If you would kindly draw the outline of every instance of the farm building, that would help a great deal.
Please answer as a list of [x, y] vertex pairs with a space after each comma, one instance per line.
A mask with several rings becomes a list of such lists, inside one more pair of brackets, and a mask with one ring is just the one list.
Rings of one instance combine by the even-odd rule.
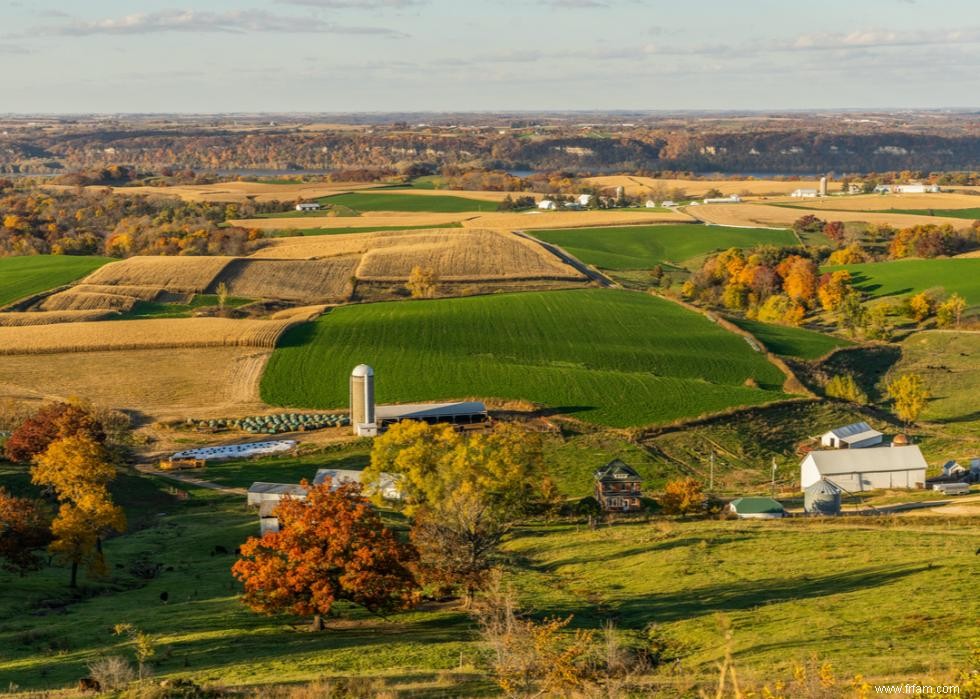
[[[400, 501], [403, 497], [403, 493], [399, 484], [400, 478], [397, 474], [381, 473], [379, 482], [366, 485], [364, 492], [368, 495], [372, 495], [377, 491], [386, 500]], [[317, 485], [321, 484], [329, 477], [332, 482], [332, 487], [335, 488], [344, 483], [362, 483], [362, 471], [346, 469], [319, 469], [316, 473], [313, 483]]]
[[547, 199], [542, 199], [537, 205], [538, 209], [543, 210], [556, 210], [558, 207], [555, 201]]
[[376, 407], [376, 418], [380, 428], [403, 420], [424, 421], [431, 424], [446, 423], [461, 425], [485, 425], [489, 420], [488, 412], [485, 403], [472, 401], [463, 402], [431, 403], [391, 405], [384, 405]]
[[829, 481], [821, 479], [804, 490], [804, 510], [807, 514], [816, 515], [840, 515], [842, 494], [841, 489]]
[[259, 524], [260, 536], [264, 536], [266, 533], [279, 531], [280, 525], [278, 517], [274, 514], [275, 510], [278, 506], [278, 501], [268, 501], [260, 503], [259, 508]]
[[849, 448], [854, 449], [868, 447], [881, 444], [883, 437], [882, 433], [873, 429], [865, 422], [859, 422], [830, 430], [821, 436], [821, 446], [830, 448], [843, 449]]
[[740, 196], [736, 194], [733, 194], [727, 197], [721, 197], [707, 198], [703, 199], [703, 204], [728, 203], [740, 203], [742, 200]]
[[819, 196], [824, 197], [828, 195], [828, 180], [826, 176], [820, 178], [819, 183]]
[[591, 205], [593, 198], [593, 194], [582, 194], [577, 197], [577, 203], [583, 207], [587, 207]]
[[741, 497], [732, 501], [726, 506], [726, 510], [741, 519], [764, 519], [781, 518], [786, 516], [785, 510], [779, 502], [769, 497]]
[[595, 497], [604, 511], [611, 512], [627, 512], [640, 510], [641, 506], [642, 479], [634, 469], [620, 460], [615, 459], [596, 471], [594, 475], [595, 485]]
[[938, 185], [928, 185], [920, 183], [909, 183], [911, 184], [896, 185], [892, 186], [891, 191], [895, 193], [936, 193], [940, 191]]
[[296, 204], [295, 209], [297, 211], [305, 212], [308, 211], [318, 211], [322, 208], [320, 204], [316, 202], [303, 202]]
[[925, 474], [927, 465], [917, 445], [857, 449], [812, 451], [801, 463], [801, 487], [805, 489], [825, 478], [846, 492], [858, 492], [877, 489], [900, 488], [923, 488], [926, 481]]
[[796, 198], [815, 198], [819, 196], [819, 191], [816, 189], [802, 188], [798, 188], [791, 193], [790, 196]]
[[647, 200], [645, 203], [645, 207], [648, 208], [657, 208], [659, 204], [655, 201], [651, 199], [652, 200]]
[[260, 506], [264, 503], [270, 502], [277, 503], [284, 497], [287, 496], [298, 499], [305, 499], [306, 495], [306, 490], [301, 486], [297, 484], [286, 484], [263, 482], [256, 482], [248, 489], [247, 500], [248, 506]]

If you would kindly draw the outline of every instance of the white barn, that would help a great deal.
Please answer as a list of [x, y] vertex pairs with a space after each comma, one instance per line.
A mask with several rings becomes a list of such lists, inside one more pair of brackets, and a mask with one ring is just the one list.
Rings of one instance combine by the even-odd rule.
[[577, 204], [583, 207], [587, 207], [591, 205], [593, 198], [593, 194], [580, 194], [577, 198]]
[[793, 191], [789, 196], [796, 198], [815, 198], [819, 196], [819, 191], [816, 189], [800, 188]]
[[908, 184], [896, 185], [891, 188], [894, 193], [935, 193], [940, 191], [938, 185], [928, 185], [920, 183], [912, 183]]
[[729, 203], [739, 203], [742, 201], [741, 197], [737, 194], [733, 194], [726, 197], [705, 198], [703, 201], [704, 204]]
[[548, 199], [543, 199], [537, 203], [537, 208], [540, 210], [555, 210], [558, 208], [556, 202], [552, 200]]
[[821, 446], [829, 448], [840, 449], [849, 448], [853, 449], [873, 446], [881, 444], [883, 440], [883, 434], [879, 431], [873, 429], [865, 422], [859, 422], [830, 430], [821, 436]]
[[301, 485], [295, 484], [286, 484], [263, 482], [256, 482], [248, 489], [247, 498], [247, 506], [260, 506], [264, 503], [271, 502], [278, 503], [281, 499], [287, 495], [295, 499], [306, 499], [306, 491]]
[[321, 205], [316, 202], [302, 202], [295, 205], [295, 210], [303, 212], [308, 211], [318, 211], [321, 209]]
[[917, 445], [859, 449], [813, 451], [801, 461], [801, 484], [802, 490], [823, 479], [848, 492], [858, 492], [877, 489], [912, 488], [923, 488], [926, 480], [925, 476], [927, 465]]
[[[368, 484], [365, 488], [365, 494], [369, 495], [379, 491], [381, 495], [385, 500], [399, 501], [404, 497], [400, 485], [400, 476], [393, 474], [382, 472], [377, 483]], [[331, 478], [332, 490], [345, 482], [362, 483], [362, 471], [347, 469], [319, 469], [314, 478], [313, 485], [321, 485], [327, 477]]]

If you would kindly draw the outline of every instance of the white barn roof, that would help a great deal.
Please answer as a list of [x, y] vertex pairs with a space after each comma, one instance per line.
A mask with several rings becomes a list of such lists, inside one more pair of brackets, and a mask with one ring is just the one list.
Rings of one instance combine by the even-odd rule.
[[859, 472], [866, 473], [915, 470], [924, 470], [928, 467], [917, 445], [849, 450], [819, 450], [810, 452], [806, 459], [811, 459], [822, 477]]
[[287, 495], [305, 497], [306, 491], [301, 485], [295, 484], [286, 484], [263, 482], [255, 482], [249, 487], [248, 492], [255, 494], [270, 494]]
[[435, 403], [404, 404], [398, 405], [382, 405], [376, 407], [376, 420], [381, 421], [396, 421], [402, 419], [412, 419], [416, 420], [430, 418], [436, 419], [464, 415], [471, 415], [486, 414], [487, 409], [484, 403], [471, 401], [463, 402]]
[[829, 430], [828, 434], [832, 434], [840, 440], [846, 442], [856, 442], [875, 437], [882, 436], [881, 432], [873, 429], [864, 421]]

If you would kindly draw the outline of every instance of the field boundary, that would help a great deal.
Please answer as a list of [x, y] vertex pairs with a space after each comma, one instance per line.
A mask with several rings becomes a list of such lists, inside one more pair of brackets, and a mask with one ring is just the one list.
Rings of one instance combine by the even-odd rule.
[[514, 234], [540, 246], [566, 264], [577, 270], [588, 278], [598, 283], [604, 287], [617, 288], [621, 286], [591, 265], [587, 265], [557, 245], [539, 239], [522, 230], [516, 230]]

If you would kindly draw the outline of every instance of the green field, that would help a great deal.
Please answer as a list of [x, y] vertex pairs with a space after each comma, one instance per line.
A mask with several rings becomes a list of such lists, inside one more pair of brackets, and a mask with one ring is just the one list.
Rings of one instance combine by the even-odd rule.
[[559, 246], [582, 261], [600, 268], [615, 270], [647, 269], [659, 264], [671, 264], [683, 266], [699, 259], [712, 252], [733, 247], [748, 248], [762, 244], [789, 246], [798, 244], [793, 232], [786, 230], [750, 229], [692, 224], [665, 224], [663, 225], [611, 227], [534, 231], [536, 237]]
[[[609, 619], [629, 638], [639, 643], [650, 623], [678, 660], [648, 678], [659, 696], [679, 697], [675, 683], [707, 687], [725, 647], [720, 615], [733, 627], [733, 650], [743, 686], [792, 677], [792, 666], [816, 655], [843, 681], [859, 673], [870, 679], [908, 680], [923, 675], [951, 678], [976, 644], [975, 548], [980, 526], [965, 519], [953, 526], [945, 519], [862, 518], [858, 520], [761, 522], [670, 521], [603, 526], [594, 532], [582, 524], [522, 526], [505, 542], [504, 580], [513, 585], [524, 605], [539, 617], [574, 615], [573, 627], [599, 629]], [[455, 605], [429, 605], [382, 619], [346, 609], [344, 620], [330, 619], [326, 632], [308, 633], [289, 626], [303, 620], [252, 614], [237, 600], [238, 587], [228, 572], [235, 556], [214, 554], [215, 545], [231, 551], [257, 530], [257, 517], [243, 507], [244, 498], [181, 485], [188, 499], [177, 500], [162, 480], [127, 474], [112, 487], [131, 520], [131, 532], [105, 542], [109, 576], [99, 581], [83, 577], [77, 594], [67, 590], [68, 569], [56, 565], [23, 577], [1, 571], [0, 678], [24, 691], [76, 686], [90, 662], [110, 654], [132, 658], [132, 648], [110, 632], [115, 623], [130, 623], [150, 635], [157, 654], [150, 661], [156, 680], [183, 676], [213, 686], [262, 688], [272, 684], [356, 676], [373, 683], [369, 697], [387, 689], [392, 697], [493, 695], [473, 621]], [[22, 470], [0, 463], [0, 483], [22, 493], [30, 491]], [[135, 566], [139, 563], [162, 566], [153, 579], [139, 578]], [[936, 578], [942, 579], [942, 607], [936, 607]]]
[[312, 236], [349, 234], [378, 232], [422, 230], [453, 228], [462, 228], [462, 224], [458, 222], [449, 222], [444, 224], [432, 225], [352, 227], [334, 228], [285, 229], [266, 232], [264, 237], [276, 238], [283, 237]]
[[[980, 305], [980, 258], [947, 258], [943, 259], [918, 259], [859, 264], [845, 266], [852, 274], [856, 288], [876, 298], [917, 293], [928, 289], [941, 287], [948, 293], [958, 292], [972, 306]], [[827, 267], [824, 271], [833, 271], [842, 267]]]
[[110, 258], [89, 256], [45, 255], [0, 258], [0, 307], [41, 292], [68, 284], [85, 276], [99, 267], [114, 260]]
[[318, 199], [321, 204], [335, 206], [343, 206], [358, 212], [388, 211], [447, 213], [482, 212], [490, 212], [497, 211], [498, 203], [451, 195], [430, 195], [393, 194], [380, 192], [354, 193], [335, 195]]
[[854, 343], [844, 339], [801, 328], [765, 323], [745, 318], [729, 317], [728, 320], [752, 334], [765, 345], [768, 350], [778, 355], [810, 360], [819, 358], [839, 347], [849, 346]]
[[958, 427], [971, 432], [978, 437], [977, 428], [980, 423], [980, 333], [927, 331], [911, 335], [901, 343], [902, 357], [892, 370], [894, 374], [910, 372], [922, 376], [932, 396], [923, 414], [923, 419], [946, 424], [947, 431], [955, 431]]
[[[190, 303], [170, 303], [138, 301], [131, 310], [118, 316], [122, 319], [151, 318], [183, 318], [192, 317], [197, 310], [208, 308], [216, 308], [218, 304], [218, 296], [213, 294], [195, 294]], [[229, 297], [226, 301], [226, 308], [231, 309], [251, 303], [252, 299]]]
[[980, 219], [980, 206], [975, 208], [953, 209], [892, 209], [882, 210], [876, 213], [912, 214], [916, 215], [959, 218], [971, 220], [974, 219]]
[[[690, 417], [738, 405], [755, 404], [782, 398], [783, 375], [740, 337], [671, 302], [640, 293], [595, 289], [499, 295], [407, 303], [393, 302], [337, 308], [324, 318], [289, 331], [272, 357], [262, 380], [262, 398], [271, 404], [312, 408], [334, 408], [348, 404], [347, 377], [352, 367], [363, 362], [373, 365], [378, 374], [377, 395], [381, 403], [480, 397], [529, 400], [598, 424], [635, 426]], [[742, 385], [752, 377], [762, 390]]]

